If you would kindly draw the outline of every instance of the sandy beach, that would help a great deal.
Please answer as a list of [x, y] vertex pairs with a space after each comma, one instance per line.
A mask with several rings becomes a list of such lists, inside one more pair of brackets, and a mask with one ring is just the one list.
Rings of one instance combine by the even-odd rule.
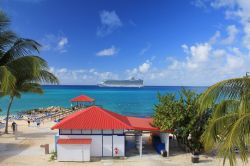
[[[131, 166], [135, 165], [148, 166], [164, 165], [175, 166], [183, 166], [192, 165], [211, 166], [222, 165], [222, 160], [221, 160], [203, 155], [202, 154], [200, 158], [201, 162], [198, 164], [192, 164], [190, 160], [191, 155], [189, 153], [185, 153], [175, 147], [170, 147], [170, 157], [164, 158], [157, 154], [144, 154], [141, 159], [139, 156], [133, 156], [122, 160], [109, 158], [97, 159], [95, 161], [83, 163], [84, 162], [59, 162], [55, 160], [51, 161], [50, 158], [51, 154], [45, 155], [44, 149], [39, 146], [45, 144], [49, 144], [50, 148], [50, 152], [54, 152], [54, 136], [57, 131], [50, 130], [50, 127], [54, 125], [54, 122], [46, 121], [39, 127], [36, 126], [35, 123], [31, 123], [30, 127], [28, 127], [27, 122], [23, 120], [18, 120], [14, 122], [16, 122], [18, 126], [18, 137], [15, 141], [15, 137], [9, 127], [10, 134], [3, 134], [0, 137], [0, 165], [3, 166], [7, 165], [12, 166], [17, 166], [24, 165], [22, 166], [33, 165], [40, 166], [49, 165], [53, 166], [62, 165], [91, 165], [95, 166], [108, 165], [116, 165]], [[240, 161], [236, 165], [243, 165]], [[0, 128], [2, 134], [4, 129], [5, 128]]]

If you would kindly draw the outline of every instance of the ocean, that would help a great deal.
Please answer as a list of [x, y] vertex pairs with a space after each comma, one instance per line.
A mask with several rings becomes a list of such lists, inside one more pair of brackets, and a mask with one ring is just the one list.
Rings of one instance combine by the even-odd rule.
[[[153, 115], [154, 111], [153, 109], [155, 104], [158, 103], [157, 94], [175, 93], [178, 98], [178, 93], [183, 87], [177, 86], [146, 86], [142, 88], [110, 88], [94, 86], [87, 86], [59, 85], [57, 86], [43, 86], [44, 91], [44, 95], [30, 94], [30, 93], [22, 95], [21, 99], [15, 98], [14, 102], [11, 109], [11, 113], [14, 114], [18, 112], [38, 108], [42, 108], [52, 106], [70, 107], [71, 105], [70, 99], [80, 95], [86, 95], [96, 100], [96, 104], [100, 105], [104, 108], [114, 112], [129, 116], [148, 117]], [[8, 97], [3, 97], [5, 98], [0, 98], [0, 108], [2, 108], [2, 112], [0, 114], [5, 115], [9, 99]], [[199, 93], [203, 92], [207, 87], [184, 87], [193, 90]]]

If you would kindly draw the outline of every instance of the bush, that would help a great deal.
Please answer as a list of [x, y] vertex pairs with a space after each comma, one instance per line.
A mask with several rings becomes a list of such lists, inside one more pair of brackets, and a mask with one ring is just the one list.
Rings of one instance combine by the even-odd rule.
[[53, 151], [51, 154], [50, 159], [50, 161], [55, 160], [56, 160], [57, 156], [57, 152]]
[[170, 94], [162, 95], [158, 94], [159, 103], [155, 106], [154, 111], [155, 109], [154, 118], [154, 126], [158, 127], [162, 130], [167, 130], [172, 129], [178, 140], [183, 143], [188, 147], [190, 151], [198, 150], [199, 152], [203, 147], [200, 138], [204, 131], [205, 126], [208, 120], [209, 114], [203, 114], [201, 117], [198, 112], [199, 106], [198, 99], [200, 95], [196, 94], [194, 91], [183, 89], [179, 92], [180, 96], [177, 100], [176, 94]]

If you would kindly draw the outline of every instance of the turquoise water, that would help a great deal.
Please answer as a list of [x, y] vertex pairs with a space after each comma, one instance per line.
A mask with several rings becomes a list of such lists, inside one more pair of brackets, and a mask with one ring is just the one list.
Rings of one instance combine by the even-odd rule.
[[[147, 116], [152, 116], [153, 112], [154, 105], [158, 103], [157, 97], [157, 93], [163, 94], [170, 93], [174, 93], [178, 95], [178, 91], [180, 91], [182, 87], [170, 86], [148, 86], [141, 88], [102, 88], [95, 86], [59, 86], [44, 86], [44, 95], [28, 94], [23, 94], [21, 99], [15, 99], [13, 105], [11, 109], [11, 113], [16, 113], [22, 111], [38, 108], [52, 106], [71, 107], [70, 99], [74, 97], [78, 96], [82, 94], [87, 95], [96, 100], [96, 104], [99, 105], [111, 111], [123, 114], [123, 115], [144, 117]], [[0, 106], [3, 110], [2, 114], [5, 114], [6, 108], [7, 110], [8, 98], [6, 97], [4, 98], [0, 98]], [[200, 93], [206, 89], [206, 87], [184, 87], [190, 89]]]

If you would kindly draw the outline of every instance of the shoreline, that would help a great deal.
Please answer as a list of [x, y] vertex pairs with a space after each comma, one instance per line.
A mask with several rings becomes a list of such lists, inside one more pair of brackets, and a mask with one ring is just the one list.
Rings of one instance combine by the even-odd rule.
[[[25, 111], [18, 112], [12, 113], [9, 115], [11, 121], [16, 120], [25, 120], [27, 121], [29, 119], [35, 120], [35, 119], [48, 116], [48, 117], [54, 114], [57, 114], [62, 113], [70, 109], [58, 106], [48, 106], [50, 107], [43, 108], [33, 109]], [[6, 115], [6, 111], [5, 113], [1, 112], [0, 117], [0, 122], [1, 122], [5, 121]]]

